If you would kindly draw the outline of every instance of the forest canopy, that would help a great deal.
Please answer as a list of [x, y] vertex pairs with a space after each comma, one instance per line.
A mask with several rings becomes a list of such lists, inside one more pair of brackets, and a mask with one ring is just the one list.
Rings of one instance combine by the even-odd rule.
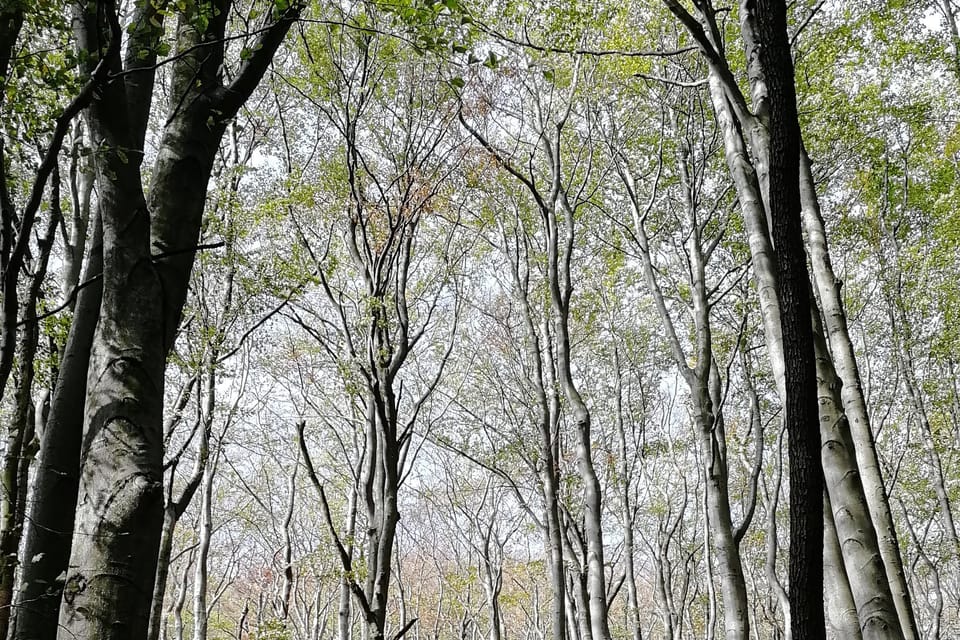
[[960, 637], [960, 382], [960, 4], [955, 0], [739, 0], [494, 0], [0, 0], [0, 640], [344, 640], [945, 639]]

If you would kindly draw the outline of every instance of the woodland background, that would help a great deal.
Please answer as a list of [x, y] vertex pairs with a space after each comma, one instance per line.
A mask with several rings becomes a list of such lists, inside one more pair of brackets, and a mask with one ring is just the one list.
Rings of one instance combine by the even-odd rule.
[[[0, 1], [0, 190], [2, 266], [0, 544], [0, 638], [299, 639], [790, 638], [787, 584], [787, 443], [783, 426], [784, 364], [770, 226], [769, 106], [754, 2], [453, 0], [295, 3], [255, 0]], [[960, 502], [960, 118], [960, 41], [955, 0], [795, 0], [787, 9], [803, 144], [799, 177], [811, 288], [824, 484], [824, 587], [828, 638], [949, 638], [960, 637], [960, 537], [953, 517]]]

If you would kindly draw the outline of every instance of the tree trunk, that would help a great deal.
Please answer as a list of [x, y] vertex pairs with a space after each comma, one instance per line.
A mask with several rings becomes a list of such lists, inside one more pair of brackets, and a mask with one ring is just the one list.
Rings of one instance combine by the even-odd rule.
[[766, 507], [767, 511], [766, 524], [766, 549], [764, 569], [766, 580], [781, 611], [784, 622], [784, 636], [786, 640], [792, 640], [792, 627], [790, 615], [789, 597], [780, 579], [777, 569], [777, 559], [779, 543], [778, 538], [777, 512], [782, 484], [783, 468], [783, 462], [782, 458], [784, 430], [780, 429], [775, 448], [777, 458], [775, 468], [772, 490], [766, 495]]
[[[342, 575], [340, 579], [340, 590], [338, 612], [338, 634], [339, 640], [351, 640], [352, 632], [351, 583], [347, 575]], [[356, 526], [358, 491], [355, 482], [351, 487], [347, 507], [347, 523], [345, 536], [347, 540], [346, 549], [348, 558], [352, 563], [354, 547], [353, 541], [356, 536]]]
[[28, 463], [33, 457], [33, 438], [36, 414], [32, 396], [34, 383], [36, 353], [39, 340], [39, 326], [37, 318], [37, 307], [46, 275], [51, 250], [61, 215], [59, 201], [59, 175], [56, 168], [53, 172], [52, 202], [50, 216], [45, 235], [39, 241], [39, 254], [33, 266], [33, 273], [22, 312], [19, 345], [18, 371], [13, 416], [8, 427], [0, 485], [0, 638], [6, 639], [10, 625], [18, 556], [24, 519], [26, 487], [21, 484], [27, 481], [29, 473]]
[[[152, 30], [150, 20], [140, 20], [130, 34], [126, 67], [125, 81], [107, 84], [86, 111], [94, 145], [98, 150], [97, 181], [104, 240], [103, 299], [90, 357], [75, 541], [60, 613], [61, 636], [65, 638], [141, 638], [147, 634], [163, 516], [163, 407], [165, 362], [179, 323], [193, 261], [211, 168], [225, 126], [256, 87], [301, 6], [295, 2], [280, 18], [270, 11], [251, 57], [245, 61], [228, 88], [221, 84], [225, 29], [231, 3], [221, 0], [209, 8], [211, 15], [203, 33], [183, 15], [176, 36], [185, 53], [176, 59], [171, 78], [172, 114], [165, 126], [154, 169], [148, 211], [140, 168], [142, 143], [153, 87], [152, 63], [141, 69], [140, 44], [149, 52], [164, 29]], [[80, 0], [74, 8], [76, 38], [81, 51], [96, 53], [101, 42], [118, 43], [122, 32], [113, 1]], [[123, 70], [117, 46], [104, 61], [116, 74]], [[155, 12], [154, 2], [140, 2], [137, 11]]]
[[618, 348], [614, 345], [614, 364], [616, 407], [616, 423], [620, 464], [619, 474], [620, 478], [619, 487], [621, 502], [620, 518], [623, 535], [625, 580], [627, 589], [627, 620], [632, 640], [643, 640], [640, 619], [636, 579], [634, 531], [634, 514], [631, 497], [631, 482], [632, 470], [629, 463], [623, 402], [622, 378], [623, 374]]
[[834, 367], [841, 382], [840, 395], [855, 449], [857, 467], [873, 525], [890, 590], [905, 640], [917, 640], [918, 636], [909, 590], [906, 582], [898, 540], [880, 467], [869, 416], [840, 291], [841, 284], [834, 274], [828, 248], [823, 219], [821, 214], [809, 157], [803, 148], [800, 157], [800, 184], [804, 227], [814, 282], [822, 308], [825, 328]]
[[810, 317], [809, 281], [802, 235], [799, 178], [800, 133], [797, 111], [793, 66], [787, 29], [785, 2], [781, 0], [758, 0], [757, 23], [761, 41], [760, 60], [769, 89], [770, 115], [770, 213], [773, 224], [772, 234], [777, 255], [778, 297], [780, 304], [785, 370], [785, 420], [787, 424], [790, 477], [790, 533], [789, 592], [794, 640], [823, 639], [825, 633], [823, 600], [823, 544], [822, 477], [816, 399], [816, 377], [813, 338]]
[[838, 532], [834, 524], [833, 509], [826, 491], [823, 498], [824, 518], [824, 596], [829, 636], [841, 640], [862, 640], [859, 619], [838, 539]]
[[53, 640], [57, 634], [57, 617], [72, 544], [75, 511], [70, 505], [75, 505], [79, 482], [79, 473], [87, 368], [102, 295], [102, 232], [100, 217], [96, 216], [89, 257], [84, 274], [84, 281], [92, 282], [79, 293], [51, 402], [50, 410], [40, 441], [39, 461], [35, 474], [25, 536], [21, 585], [17, 599], [18, 614], [15, 635], [16, 640]]
[[890, 590], [867, 503], [859, 479], [853, 444], [839, 395], [840, 381], [835, 373], [823, 334], [818, 308], [813, 304], [811, 314], [816, 361], [821, 441], [821, 451], [825, 488], [829, 496], [828, 502], [832, 509], [829, 526], [837, 535], [840, 542], [849, 583], [845, 590], [851, 592], [859, 621], [858, 626], [865, 640], [895, 640], [902, 637], [899, 620]]
[[200, 500], [200, 524], [198, 530], [198, 543], [194, 579], [193, 613], [194, 619], [193, 640], [206, 640], [208, 628], [207, 602], [208, 560], [213, 528], [212, 519], [213, 485], [216, 463], [215, 458], [213, 463], [206, 465], [204, 469]]

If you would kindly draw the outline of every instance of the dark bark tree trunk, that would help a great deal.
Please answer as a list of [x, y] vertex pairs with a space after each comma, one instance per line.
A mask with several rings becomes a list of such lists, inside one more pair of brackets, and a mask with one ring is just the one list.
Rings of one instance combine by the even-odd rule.
[[[23, 252], [17, 250], [23, 236], [25, 224], [17, 229], [17, 218], [10, 192], [4, 141], [0, 137], [0, 292], [2, 296], [0, 303], [0, 397], [3, 397], [7, 381], [13, 368], [16, 338], [16, 330], [19, 301], [17, 287]], [[0, 106], [5, 96], [6, 80], [9, 76], [10, 63], [14, 55], [24, 18], [22, 7], [14, 5], [0, 9], [0, 78], [5, 79], [0, 85]]]
[[35, 453], [33, 438], [36, 416], [33, 400], [36, 355], [39, 339], [37, 308], [46, 276], [49, 259], [61, 212], [59, 206], [59, 176], [55, 169], [51, 198], [52, 206], [45, 233], [39, 242], [39, 255], [33, 262], [33, 273], [23, 306], [19, 329], [17, 374], [13, 416], [7, 429], [6, 442], [0, 479], [0, 638], [6, 638], [10, 627], [15, 580], [26, 505], [26, 483], [29, 472], [29, 465]]
[[17, 640], [52, 640], [57, 634], [57, 616], [64, 582], [63, 573], [67, 566], [71, 549], [79, 471], [87, 370], [93, 337], [100, 309], [102, 290], [102, 248], [100, 219], [97, 215], [83, 281], [92, 283], [80, 290], [51, 401], [50, 411], [40, 441], [39, 460], [35, 475], [23, 550], [24, 561], [17, 601], [17, 622], [13, 637]]
[[778, 284], [785, 366], [786, 411], [785, 415], [788, 437], [790, 492], [790, 529], [789, 592], [793, 638], [797, 640], [825, 638], [823, 594], [823, 537], [822, 481], [813, 336], [810, 318], [810, 289], [802, 233], [799, 182], [800, 130], [798, 121], [793, 67], [786, 21], [786, 6], [783, 0], [758, 0], [757, 22], [761, 43], [760, 60], [769, 90], [770, 168], [770, 211], [774, 244], [777, 256]]

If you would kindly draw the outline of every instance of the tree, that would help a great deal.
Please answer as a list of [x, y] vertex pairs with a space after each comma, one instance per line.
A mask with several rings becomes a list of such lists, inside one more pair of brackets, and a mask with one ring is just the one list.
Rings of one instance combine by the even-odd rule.
[[[121, 59], [121, 27], [114, 3], [86, 1], [74, 6], [78, 47], [86, 58], [85, 72], [91, 74], [99, 60], [124, 79], [107, 84], [86, 112], [97, 154], [97, 184], [103, 229], [103, 300], [91, 348], [75, 532], [60, 618], [61, 632], [84, 637], [140, 637], [147, 632], [162, 513], [162, 409], [165, 363], [178, 324], [196, 248], [208, 179], [224, 128], [256, 86], [300, 9], [269, 10], [255, 47], [227, 86], [220, 81], [231, 2], [192, 7], [179, 16], [177, 47], [184, 53], [176, 60], [172, 72], [170, 115], [164, 127], [147, 201], [141, 173], [144, 135], [154, 88], [153, 64], [161, 41], [163, 16], [152, 2], [139, 2], [125, 59]], [[116, 610], [126, 612], [123, 625], [115, 625]]]
[[821, 596], [823, 590], [822, 561], [823, 554], [822, 475], [819, 457], [820, 443], [816, 398], [816, 379], [812, 330], [810, 320], [810, 289], [804, 249], [800, 211], [799, 162], [801, 143], [792, 60], [787, 30], [785, 3], [775, 0], [758, 0], [757, 15], [761, 65], [769, 88], [770, 170], [769, 202], [773, 238], [777, 258], [781, 328], [784, 344], [786, 403], [785, 418], [789, 447], [790, 513], [790, 563], [789, 588], [792, 634], [798, 640], [825, 638], [824, 615]]

